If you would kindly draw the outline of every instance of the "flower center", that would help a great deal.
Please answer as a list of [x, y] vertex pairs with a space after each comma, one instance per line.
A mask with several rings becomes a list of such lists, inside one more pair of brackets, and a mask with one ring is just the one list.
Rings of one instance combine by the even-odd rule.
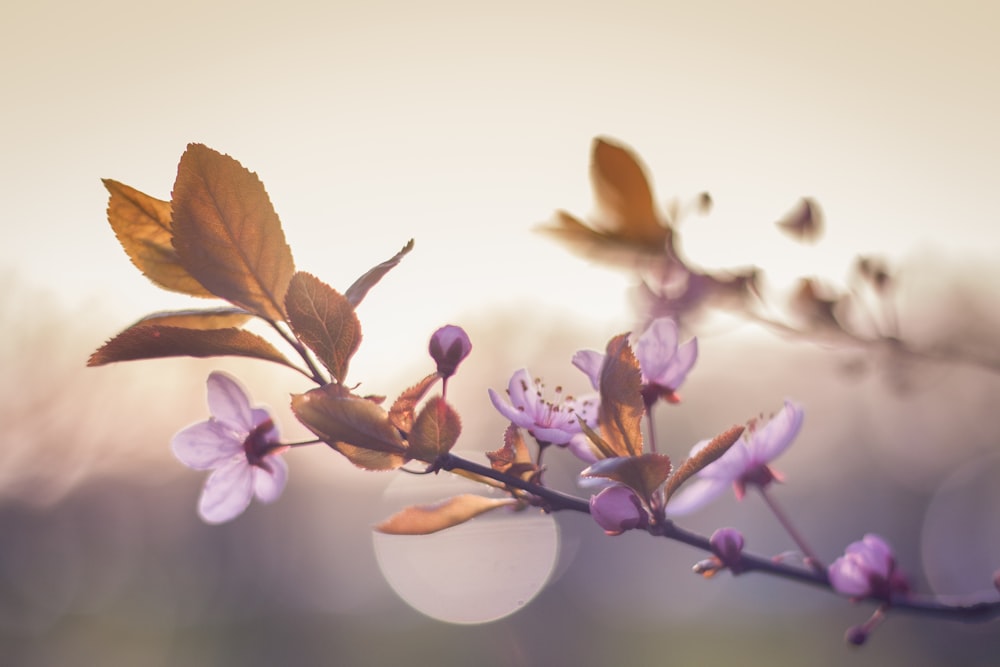
[[263, 459], [275, 449], [274, 445], [267, 439], [267, 434], [273, 429], [273, 422], [270, 418], [266, 420], [254, 427], [248, 435], [244, 442], [243, 446], [246, 457], [249, 464], [263, 469], [269, 472], [272, 472], [270, 465]]

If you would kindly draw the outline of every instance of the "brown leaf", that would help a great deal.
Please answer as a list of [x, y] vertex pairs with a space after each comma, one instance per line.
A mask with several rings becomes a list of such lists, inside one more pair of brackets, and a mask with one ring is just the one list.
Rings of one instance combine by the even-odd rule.
[[597, 204], [610, 216], [611, 227], [617, 237], [627, 242], [662, 249], [667, 237], [667, 229], [661, 224], [655, 211], [652, 194], [644, 168], [635, 154], [624, 146], [599, 136], [593, 141], [591, 172], [591, 178]]
[[440, 455], [449, 452], [456, 442], [461, 432], [461, 422], [458, 414], [441, 396], [430, 398], [418, 415], [409, 434], [409, 455], [413, 458], [432, 464]]
[[251, 318], [252, 314], [242, 309], [233, 307], [222, 307], [211, 309], [197, 309], [173, 311], [164, 311], [153, 313], [144, 317], [133, 325], [151, 325], [168, 326], [191, 329], [210, 329], [237, 328], [243, 325]]
[[599, 383], [601, 401], [598, 412], [598, 423], [602, 437], [616, 456], [639, 456], [643, 450], [641, 423], [644, 412], [644, 405], [641, 395], [641, 374], [638, 363], [628, 343], [628, 334], [620, 334], [609, 341]]
[[295, 269], [291, 252], [287, 244], [277, 215], [260, 180], [234, 159], [199, 144], [190, 144], [181, 158], [172, 198], [174, 243], [180, 263], [212, 293], [269, 320], [284, 320], [284, 297]]
[[292, 409], [299, 421], [326, 443], [339, 450], [339, 442], [356, 448], [408, 458], [406, 445], [395, 427], [389, 422], [387, 412], [374, 402], [353, 395], [340, 385], [326, 385], [305, 393], [292, 396]]
[[371, 471], [387, 471], [397, 469], [409, 461], [409, 457], [401, 454], [374, 450], [355, 446], [342, 442], [327, 443], [331, 448], [345, 456], [352, 464], [361, 469]]
[[345, 297], [328, 285], [309, 273], [296, 272], [291, 279], [285, 299], [285, 303], [289, 324], [299, 339], [310, 348], [338, 382], [343, 382], [351, 358], [357, 350], [361, 341], [361, 326], [352, 306]]
[[653, 503], [653, 496], [657, 490], [669, 477], [671, 470], [671, 460], [666, 454], [648, 453], [639, 456], [619, 457], [604, 459], [596, 462], [581, 472], [582, 476], [604, 478], [621, 483], [629, 487], [651, 507]]
[[402, 249], [389, 259], [372, 268], [360, 277], [349, 287], [345, 293], [346, 298], [353, 306], [357, 306], [363, 299], [371, 288], [380, 281], [387, 272], [399, 264], [403, 257], [411, 251], [414, 245], [412, 238]]
[[420, 535], [433, 533], [465, 522], [488, 511], [501, 507], [516, 504], [516, 500], [512, 498], [488, 498], [472, 494], [464, 494], [449, 498], [434, 504], [410, 506], [388, 518], [374, 527], [376, 531], [387, 534], [406, 535]]
[[520, 429], [515, 424], [510, 424], [504, 432], [504, 445], [499, 449], [485, 453], [493, 469], [499, 472], [512, 475], [524, 479], [530, 479], [538, 470], [525, 443]]
[[181, 356], [203, 357], [224, 356], [244, 356], [276, 362], [290, 367], [294, 367], [282, 354], [263, 338], [243, 329], [231, 328], [200, 330], [196, 329], [140, 323], [125, 330], [107, 342], [90, 357], [87, 366], [97, 366], [120, 361]]
[[735, 425], [717, 436], [693, 456], [687, 459], [670, 479], [664, 490], [665, 501], [669, 499], [679, 486], [696, 473], [720, 457], [736, 443], [744, 430], [743, 426]]
[[817, 202], [810, 198], [802, 198], [783, 218], [776, 222], [779, 229], [799, 242], [815, 243], [822, 235], [824, 230], [824, 220], [822, 212]]
[[109, 222], [118, 240], [133, 263], [152, 282], [166, 289], [200, 297], [213, 295], [183, 267], [172, 244], [171, 203], [154, 198], [126, 185], [110, 179], [101, 179], [110, 194], [107, 212]]
[[435, 372], [423, 378], [420, 382], [404, 391], [396, 400], [391, 407], [389, 413], [389, 419], [392, 424], [403, 433], [409, 433], [413, 427], [416, 406], [430, 388], [440, 379], [440, 375]]

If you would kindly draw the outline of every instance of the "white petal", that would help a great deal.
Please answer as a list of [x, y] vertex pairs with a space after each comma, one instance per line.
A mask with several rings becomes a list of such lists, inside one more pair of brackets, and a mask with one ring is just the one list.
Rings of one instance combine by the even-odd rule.
[[251, 467], [244, 457], [234, 457], [230, 462], [216, 469], [207, 480], [199, 500], [198, 513], [205, 522], [213, 524], [221, 523], [231, 520], [243, 512], [249, 504], [253, 493], [253, 475]]
[[691, 513], [721, 494], [728, 486], [729, 482], [722, 480], [700, 478], [690, 482], [667, 503], [666, 512], [668, 516], [679, 516]]
[[221, 423], [214, 420], [208, 420], [188, 427], [177, 433], [171, 441], [171, 447], [176, 457], [185, 465], [193, 469], [202, 470], [217, 467], [233, 456], [241, 452], [243, 447], [242, 441], [234, 437], [232, 429]]
[[234, 377], [219, 371], [211, 372], [207, 382], [209, 410], [214, 418], [242, 427], [248, 433], [254, 426], [249, 398], [241, 384]]
[[253, 467], [253, 480], [255, 496], [262, 502], [269, 503], [279, 498], [287, 482], [288, 472], [287, 464], [279, 455], [266, 456], [263, 463], [271, 468], [270, 472], [258, 466]]

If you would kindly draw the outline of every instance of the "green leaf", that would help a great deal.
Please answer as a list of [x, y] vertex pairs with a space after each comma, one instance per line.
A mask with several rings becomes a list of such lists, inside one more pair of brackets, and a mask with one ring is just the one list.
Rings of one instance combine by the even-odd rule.
[[431, 397], [417, 416], [409, 435], [409, 455], [413, 458], [429, 463], [433, 462], [442, 454], [449, 452], [456, 442], [461, 432], [461, 424], [459, 416], [440, 396]]
[[[292, 409], [299, 421], [326, 443], [343, 453], [357, 465], [369, 469], [389, 469], [384, 467], [372, 467], [373, 464], [397, 467], [406, 461], [409, 457], [406, 445], [396, 428], [390, 423], [387, 412], [372, 401], [352, 395], [349, 391], [340, 385], [331, 384], [292, 397]], [[362, 455], [360, 449], [389, 456]]]
[[666, 454], [649, 453], [638, 456], [620, 457], [605, 459], [596, 462], [580, 473], [584, 476], [605, 478], [629, 486], [649, 507], [653, 505], [652, 498], [656, 491], [669, 477], [671, 470], [670, 458]]
[[180, 262], [172, 241], [173, 234], [172, 227], [171, 203], [154, 198], [126, 185], [110, 179], [101, 179], [110, 195], [107, 212], [108, 220], [118, 240], [134, 265], [149, 279], [162, 288], [199, 297], [208, 297], [213, 295], [186, 270]]
[[599, 383], [601, 401], [598, 412], [598, 424], [604, 440], [616, 456], [638, 456], [643, 450], [641, 423], [645, 408], [641, 393], [641, 374], [638, 363], [628, 343], [628, 334], [620, 334], [609, 341]]
[[241, 356], [267, 360], [295, 368], [280, 352], [264, 339], [243, 329], [229, 328], [204, 330], [140, 323], [125, 330], [107, 342], [92, 355], [88, 361], [87, 366], [97, 366], [120, 361], [182, 356], [201, 357], [228, 356]]
[[200, 144], [190, 144], [181, 158], [173, 191], [173, 243], [182, 266], [213, 294], [269, 320], [284, 321], [284, 297], [296, 268], [277, 215], [260, 180], [234, 159]]
[[291, 279], [285, 299], [285, 305], [289, 323], [297, 337], [310, 348], [338, 382], [344, 382], [350, 360], [361, 343], [361, 326], [352, 306], [346, 298], [324, 282], [309, 273], [296, 272]]
[[472, 494], [462, 494], [433, 504], [408, 507], [373, 527], [376, 531], [387, 534], [406, 535], [421, 535], [433, 533], [465, 522], [486, 512], [505, 506], [515, 505], [518, 501], [512, 498], [488, 498]]
[[360, 277], [349, 287], [345, 293], [346, 298], [353, 306], [357, 306], [363, 299], [371, 288], [380, 281], [387, 272], [399, 264], [403, 257], [411, 251], [414, 246], [414, 242], [412, 238], [402, 249], [389, 259], [372, 268]]

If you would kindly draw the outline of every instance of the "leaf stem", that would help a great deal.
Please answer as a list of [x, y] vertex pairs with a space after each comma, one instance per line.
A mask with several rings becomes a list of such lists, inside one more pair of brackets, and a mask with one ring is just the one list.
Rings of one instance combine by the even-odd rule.
[[305, 362], [309, 370], [308, 373], [302, 372], [320, 386], [322, 386], [329, 383], [323, 374], [304, 345], [292, 334], [286, 331], [275, 320], [265, 319], [278, 333], [283, 339], [291, 345]]

